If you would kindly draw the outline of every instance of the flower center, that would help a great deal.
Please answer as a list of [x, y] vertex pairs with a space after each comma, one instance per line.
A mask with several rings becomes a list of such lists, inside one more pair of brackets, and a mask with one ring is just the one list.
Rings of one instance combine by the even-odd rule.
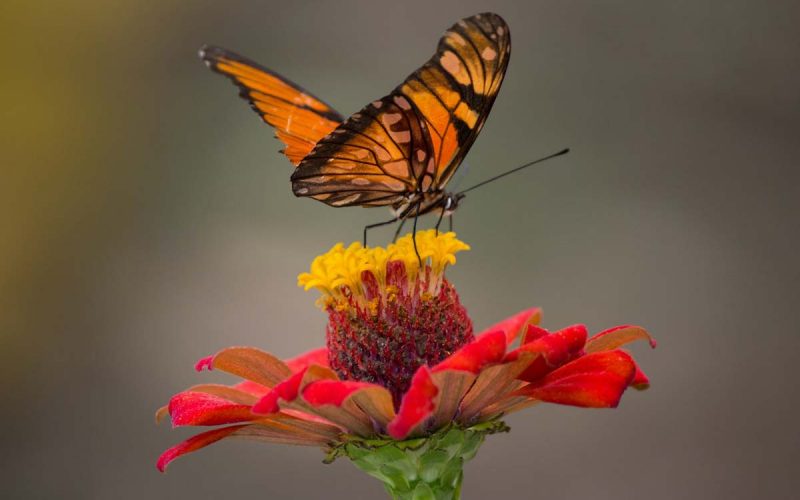
[[371, 382], [383, 385], [392, 393], [396, 407], [407, 389], [414, 373], [422, 364], [433, 365], [441, 361], [474, 338], [472, 324], [454, 288], [444, 276], [445, 267], [456, 263], [455, 254], [470, 247], [455, 237], [454, 233], [440, 233], [430, 230], [416, 233], [417, 246], [422, 263], [418, 260], [411, 234], [386, 247], [365, 248], [356, 242], [346, 248], [340, 243], [313, 261], [310, 272], [298, 276], [298, 284], [306, 289], [316, 288], [322, 292], [320, 304], [328, 313], [329, 321], [325, 331], [331, 368], [343, 379]]

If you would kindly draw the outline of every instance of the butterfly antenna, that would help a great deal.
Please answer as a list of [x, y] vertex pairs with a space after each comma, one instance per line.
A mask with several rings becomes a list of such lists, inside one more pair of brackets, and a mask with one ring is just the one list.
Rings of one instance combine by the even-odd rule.
[[525, 164], [493, 177], [490, 178], [459, 192], [458, 194], [463, 194], [484, 185], [521, 170], [534, 165], [545, 161], [568, 153], [571, 149], [567, 148], [550, 155]]

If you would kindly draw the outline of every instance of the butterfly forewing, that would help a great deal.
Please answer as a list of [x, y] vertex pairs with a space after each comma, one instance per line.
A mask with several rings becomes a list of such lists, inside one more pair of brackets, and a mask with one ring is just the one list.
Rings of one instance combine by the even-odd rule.
[[343, 117], [325, 103], [297, 85], [250, 60], [227, 50], [215, 47], [204, 47], [200, 52], [201, 57], [211, 69], [228, 77], [239, 87], [241, 96], [249, 101], [253, 109], [269, 124], [274, 127], [276, 137], [286, 145], [284, 152], [293, 164], [297, 165], [313, 148], [320, 139], [333, 130], [343, 121]]
[[442, 38], [433, 57], [409, 77], [389, 95], [367, 106], [322, 138], [308, 156], [302, 160], [292, 176], [293, 190], [297, 196], [309, 196], [334, 206], [371, 206], [386, 205], [403, 206], [414, 195], [441, 191], [452, 176], [477, 136], [491, 108], [507, 67], [510, 50], [509, 30], [503, 19], [494, 14], [480, 14], [460, 21], [448, 30]]
[[423, 116], [430, 134], [437, 166], [434, 187], [442, 188], [450, 179], [480, 132], [492, 106], [503, 79], [510, 57], [510, 32], [504, 20], [496, 14], [486, 13], [461, 20], [450, 28], [441, 39], [434, 56], [400, 86], [397, 90], [407, 96]]

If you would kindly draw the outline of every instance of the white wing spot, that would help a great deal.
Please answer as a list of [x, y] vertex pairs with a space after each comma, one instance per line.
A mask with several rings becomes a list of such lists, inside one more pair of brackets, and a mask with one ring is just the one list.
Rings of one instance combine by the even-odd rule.
[[495, 59], [497, 56], [497, 52], [492, 48], [488, 46], [482, 51], [481, 56], [482, 58], [487, 61], [491, 61]]
[[452, 40], [456, 42], [458, 45], [462, 46], [466, 46], [467, 42], [466, 41], [460, 34], [456, 33], [452, 33], [450, 36]]
[[398, 160], [396, 161], [390, 162], [383, 165], [383, 169], [389, 174], [398, 177], [404, 177], [408, 176], [408, 171], [407, 164], [405, 160]]
[[394, 99], [395, 102], [401, 109], [406, 110], [410, 110], [411, 106], [409, 102], [404, 97], [400, 96], [396, 96]]
[[452, 75], [457, 75], [461, 70], [460, 62], [457, 57], [453, 52], [446, 51], [440, 60], [442, 67]]
[[348, 204], [356, 200], [360, 197], [360, 193], [356, 193], [341, 199], [337, 200], [331, 202], [332, 205], [336, 206], [340, 206]]
[[424, 161], [426, 156], [426, 152], [424, 150], [420, 149], [419, 148], [416, 152], [416, 157], [419, 163]]
[[351, 180], [351, 184], [363, 186], [371, 184], [371, 181], [365, 178], [360, 177], [356, 177]]
[[403, 131], [394, 132], [396, 131], [390, 131], [390, 134], [393, 140], [398, 143], [408, 143], [410, 140], [410, 132], [407, 130]]
[[402, 118], [402, 113], [386, 113], [382, 115], [382, 121], [384, 125], [388, 127], [395, 123], [399, 122]]

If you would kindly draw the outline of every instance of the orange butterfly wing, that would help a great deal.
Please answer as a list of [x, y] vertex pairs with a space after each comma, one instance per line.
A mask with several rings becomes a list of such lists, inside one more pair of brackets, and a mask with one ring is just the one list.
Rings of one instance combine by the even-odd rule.
[[309, 196], [333, 206], [380, 206], [401, 203], [408, 194], [418, 190], [417, 182], [432, 161], [430, 154], [431, 147], [425, 125], [405, 97], [391, 95], [372, 103], [353, 115], [329, 135], [322, 139], [292, 174], [293, 191], [298, 196]]
[[506, 23], [496, 14], [486, 13], [463, 19], [450, 28], [441, 39], [433, 57], [410, 76], [388, 96], [362, 109], [322, 139], [307, 157], [301, 161], [292, 176], [293, 191], [296, 196], [310, 196], [333, 206], [367, 206], [390, 205], [400, 207], [414, 195], [442, 190], [462, 161], [484, 124], [503, 79], [510, 55], [510, 35]]
[[294, 165], [298, 165], [320, 139], [340, 125], [344, 118], [325, 103], [297, 85], [267, 69], [239, 55], [221, 48], [208, 46], [201, 49], [200, 56], [211, 69], [230, 78], [240, 88], [240, 96], [249, 101], [251, 106], [262, 118], [265, 122], [274, 127], [276, 136], [287, 147], [282, 151]]
[[511, 50], [509, 27], [501, 17], [492, 13], [483, 13], [459, 21], [448, 30], [440, 40], [435, 54], [428, 62], [410, 76], [396, 91], [408, 97], [423, 117], [431, 136], [436, 165], [436, 170], [432, 185], [440, 189], [448, 182], [474, 142], [488, 116], [506, 72]]

